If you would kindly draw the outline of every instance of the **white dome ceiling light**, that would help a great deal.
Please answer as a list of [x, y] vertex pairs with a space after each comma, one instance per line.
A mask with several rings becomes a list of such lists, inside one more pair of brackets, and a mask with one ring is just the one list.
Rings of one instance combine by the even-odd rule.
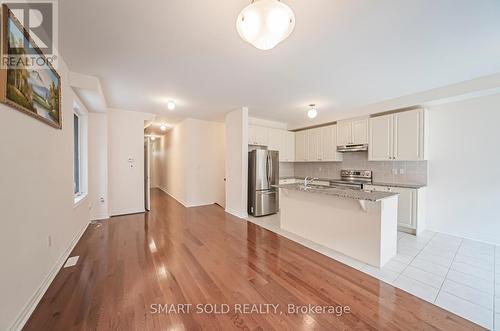
[[317, 117], [318, 113], [317, 108], [316, 110], [316, 105], [314, 104], [310, 104], [312, 105], [308, 105], [311, 107], [308, 112], [307, 114], [310, 119], [313, 119]]
[[154, 136], [150, 136], [150, 140], [153, 141], [157, 140], [156, 139], [156, 137]]
[[168, 127], [167, 126], [166, 124], [161, 124], [160, 127], [161, 132], [162, 131], [166, 131]]
[[291, 8], [285, 4], [277, 0], [252, 0], [252, 3], [243, 9], [239, 15], [237, 21], [237, 30], [241, 38], [261, 50], [269, 50], [273, 48], [288, 37], [292, 32], [295, 26], [295, 15]]
[[175, 101], [171, 100], [170, 99], [167, 103], [167, 108], [170, 110], [174, 110], [176, 108], [176, 104]]

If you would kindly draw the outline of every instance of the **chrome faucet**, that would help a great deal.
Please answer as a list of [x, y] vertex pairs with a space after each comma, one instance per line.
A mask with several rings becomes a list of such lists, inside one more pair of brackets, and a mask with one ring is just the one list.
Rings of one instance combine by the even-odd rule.
[[315, 181], [316, 180], [318, 180], [318, 178], [311, 178], [307, 176], [306, 177], [304, 180], [304, 188], [307, 189], [309, 185]]

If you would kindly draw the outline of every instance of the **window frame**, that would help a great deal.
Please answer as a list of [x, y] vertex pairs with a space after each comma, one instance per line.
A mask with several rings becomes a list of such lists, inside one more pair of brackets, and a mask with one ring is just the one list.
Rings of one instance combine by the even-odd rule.
[[76, 187], [75, 174], [76, 173], [75, 164], [76, 157], [75, 156], [75, 123], [73, 122], [73, 188], [73, 194], [75, 207], [79, 205], [88, 195], [88, 113], [82, 105], [78, 102], [74, 100], [73, 111], [73, 121], [75, 120], [75, 115], [78, 119], [78, 146], [79, 188], [78, 192], [75, 192]]
[[[82, 131], [80, 116], [76, 111], [73, 114], [73, 157], [73, 181], [74, 185], [73, 192], [75, 199], [82, 195], [82, 186], [81, 188], [82, 177], [81, 173], [82, 169], [81, 165], [82, 161], [81, 154], [82, 154], [81, 143], [81, 129]], [[78, 142], [75, 141], [75, 127], [78, 131]], [[76, 179], [74, 174], [78, 173], [78, 181]], [[78, 120], [78, 124], [75, 126], [75, 120]], [[78, 165], [75, 164], [76, 161], [78, 161]], [[76, 189], [78, 185], [78, 190]]]

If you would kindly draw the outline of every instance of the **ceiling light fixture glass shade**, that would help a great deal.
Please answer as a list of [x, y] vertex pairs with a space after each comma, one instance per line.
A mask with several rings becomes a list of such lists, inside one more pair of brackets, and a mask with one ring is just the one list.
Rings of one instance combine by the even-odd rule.
[[313, 119], [317, 117], [318, 113], [316, 108], [314, 104], [310, 105], [311, 109], [309, 109], [308, 113], [308, 117], [311, 119]]
[[160, 127], [161, 132], [162, 131], [166, 131], [167, 129], [167, 125], [166, 124], [162, 124]]
[[155, 136], [151, 136], [150, 139], [151, 141], [155, 141], [156, 139], [156, 137]]
[[295, 26], [295, 15], [291, 8], [285, 4], [277, 0], [255, 0], [248, 6], [243, 9], [237, 19], [237, 30], [242, 39], [246, 41], [261, 50], [269, 50], [273, 48], [288, 37], [292, 32]]
[[170, 110], [174, 110], [176, 107], [176, 103], [174, 101], [170, 100], [167, 103], [167, 108]]

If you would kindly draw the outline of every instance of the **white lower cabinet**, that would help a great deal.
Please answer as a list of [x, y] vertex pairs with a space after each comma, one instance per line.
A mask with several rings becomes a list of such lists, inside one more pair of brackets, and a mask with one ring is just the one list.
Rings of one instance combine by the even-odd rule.
[[414, 189], [414, 188], [393, 187], [370, 185], [365, 185], [365, 189], [380, 192], [388, 192], [399, 193], [398, 210], [398, 226], [399, 230], [415, 234], [421, 233], [425, 228], [425, 211], [424, 207], [425, 199], [424, 195], [425, 193], [425, 188]]
[[416, 200], [417, 190], [413, 189], [403, 188], [391, 188], [392, 192], [399, 193], [398, 212], [398, 225], [406, 228], [416, 229], [416, 223], [417, 219], [416, 210], [417, 201]]

